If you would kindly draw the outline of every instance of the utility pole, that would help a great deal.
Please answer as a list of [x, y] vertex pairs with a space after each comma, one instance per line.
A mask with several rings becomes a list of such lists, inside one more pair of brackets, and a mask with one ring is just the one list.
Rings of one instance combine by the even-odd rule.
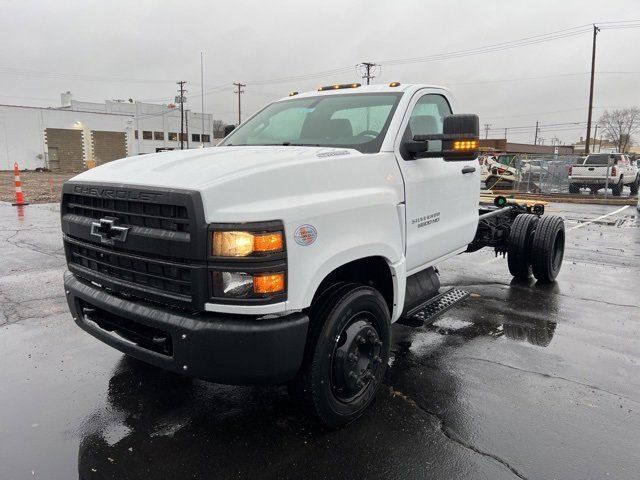
[[489, 138], [488, 137], [488, 134], [491, 124], [486, 123], [484, 124], [485, 130], [485, 139]]
[[597, 142], [597, 138], [598, 124], [596, 123], [595, 125], [593, 139], [594, 139], [593, 144], [594, 148], [592, 149], [595, 150], [595, 146]]
[[594, 84], [595, 60], [596, 50], [596, 40], [597, 34], [600, 30], [594, 23], [593, 28], [593, 34], [592, 55], [589, 98], [588, 115], [587, 128], [585, 146], [585, 154], [588, 155], [590, 151], [590, 139], [592, 115], [593, 98]]
[[187, 149], [189, 149], [189, 133], [188, 118], [189, 110], [186, 110], [185, 113], [185, 123], [186, 137]]
[[180, 127], [180, 149], [183, 150], [184, 148], [184, 105], [185, 97], [184, 95], [187, 91], [184, 89], [185, 81], [178, 81], [177, 83], [179, 86], [179, 97], [176, 97], [176, 101], [180, 103], [181, 126]]
[[505, 128], [504, 131], [504, 139], [507, 140], [507, 128]]
[[238, 125], [240, 125], [241, 121], [241, 94], [245, 92], [241, 89], [247, 85], [240, 82], [236, 82], [232, 84], [237, 87], [237, 91], [233, 92], [238, 95]]
[[371, 72], [376, 68], [374, 67], [378, 67], [381, 65], [371, 62], [363, 62], [359, 64], [356, 66], [364, 68], [363, 72], [367, 72], [362, 75], [362, 78], [366, 79], [366, 84], [370, 86], [370, 81], [376, 76]]
[[200, 52], [201, 76], [201, 83], [202, 87], [201, 92], [201, 108], [202, 122], [201, 143], [201, 147], [204, 148], [204, 144], [205, 124], [204, 100], [204, 85], [203, 62], [203, 52]]
[[538, 133], [538, 126], [539, 122], [537, 120], [536, 123], [535, 132], [534, 141], [534, 145], [537, 145]]

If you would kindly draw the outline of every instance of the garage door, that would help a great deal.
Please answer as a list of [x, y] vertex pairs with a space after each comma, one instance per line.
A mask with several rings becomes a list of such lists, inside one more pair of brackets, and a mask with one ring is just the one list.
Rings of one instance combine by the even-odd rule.
[[45, 132], [49, 161], [48, 168], [55, 171], [70, 172], [82, 171], [84, 168], [84, 155], [83, 134], [82, 130], [46, 128]]
[[126, 134], [122, 132], [104, 131], [91, 131], [92, 141], [93, 155], [96, 165], [103, 164], [118, 159], [126, 157], [127, 155]]

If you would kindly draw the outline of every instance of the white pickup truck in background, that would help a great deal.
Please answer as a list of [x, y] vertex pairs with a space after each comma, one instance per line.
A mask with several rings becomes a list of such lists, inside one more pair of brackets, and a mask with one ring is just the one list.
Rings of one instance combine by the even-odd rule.
[[640, 174], [637, 166], [634, 166], [627, 155], [618, 153], [608, 154], [592, 154], [587, 156], [583, 163], [572, 166], [569, 171], [569, 189], [570, 193], [579, 193], [580, 188], [589, 188], [594, 195], [598, 190], [606, 187], [611, 188], [614, 196], [620, 196], [625, 186], [629, 186], [631, 194], [637, 194], [639, 189], [640, 181]]

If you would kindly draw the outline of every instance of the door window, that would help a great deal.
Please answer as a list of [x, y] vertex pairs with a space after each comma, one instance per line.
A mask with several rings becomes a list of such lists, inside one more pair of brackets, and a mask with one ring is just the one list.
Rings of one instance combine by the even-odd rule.
[[[438, 134], [443, 132], [443, 123], [444, 117], [452, 114], [451, 109], [445, 97], [437, 94], [426, 94], [420, 98], [413, 108], [404, 136], [406, 140], [412, 139], [416, 135]], [[429, 141], [429, 151], [440, 151], [442, 148], [442, 141]]]

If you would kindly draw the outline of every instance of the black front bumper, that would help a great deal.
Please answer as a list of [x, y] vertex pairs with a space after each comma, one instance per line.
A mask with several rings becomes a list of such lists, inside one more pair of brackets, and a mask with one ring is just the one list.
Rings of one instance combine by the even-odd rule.
[[303, 356], [309, 319], [305, 313], [296, 313], [273, 319], [261, 319], [247, 316], [200, 313], [195, 314], [133, 299], [121, 298], [66, 271], [64, 281], [68, 303], [75, 321], [81, 328], [105, 343], [135, 358], [171, 371], [219, 383], [245, 385], [283, 383], [293, 378], [299, 370]]

